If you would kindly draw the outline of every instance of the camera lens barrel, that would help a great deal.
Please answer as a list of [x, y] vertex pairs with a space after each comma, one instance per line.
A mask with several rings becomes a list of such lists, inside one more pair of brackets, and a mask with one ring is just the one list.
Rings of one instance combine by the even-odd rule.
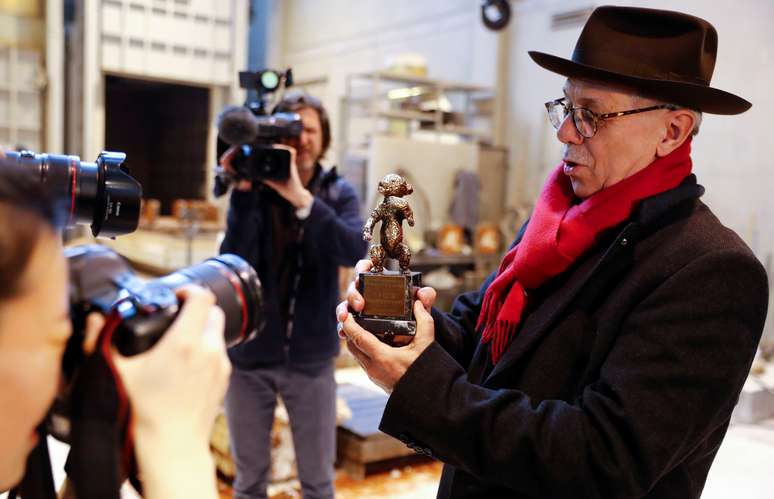
[[20, 175], [27, 175], [43, 184], [55, 199], [63, 204], [68, 213], [67, 224], [72, 225], [79, 223], [90, 225], [93, 236], [113, 237], [133, 232], [137, 228], [139, 221], [142, 190], [138, 182], [129, 175], [127, 168], [123, 165], [126, 155], [120, 152], [101, 152], [95, 163], [83, 162], [76, 156], [45, 154], [36, 154], [30, 151], [6, 152], [6, 159], [2, 161], [3, 167], [12, 168]]
[[254, 269], [241, 257], [231, 254], [224, 254], [157, 279], [153, 283], [161, 284], [171, 289], [177, 289], [187, 284], [196, 284], [208, 289], [215, 295], [217, 304], [224, 312], [226, 321], [224, 334], [227, 346], [233, 346], [254, 338], [263, 327], [262, 298], [260, 281]]

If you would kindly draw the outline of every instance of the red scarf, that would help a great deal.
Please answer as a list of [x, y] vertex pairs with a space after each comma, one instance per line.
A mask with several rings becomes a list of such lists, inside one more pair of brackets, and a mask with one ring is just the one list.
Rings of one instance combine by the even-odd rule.
[[565, 271], [595, 244], [596, 237], [603, 231], [615, 226], [627, 219], [639, 201], [677, 187], [691, 172], [690, 138], [667, 156], [657, 159], [644, 169], [576, 204], [570, 180], [563, 172], [563, 163], [551, 174], [543, 188], [523, 238], [503, 259], [495, 279], [486, 291], [477, 325], [479, 331], [483, 326], [482, 343], [489, 343], [493, 362], [497, 363], [514, 337], [520, 323], [527, 298], [526, 290], [535, 289], [551, 278]]

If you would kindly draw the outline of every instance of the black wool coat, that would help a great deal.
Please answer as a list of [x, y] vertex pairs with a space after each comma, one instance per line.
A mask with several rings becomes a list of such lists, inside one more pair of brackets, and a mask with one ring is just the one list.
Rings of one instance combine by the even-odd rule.
[[533, 291], [518, 334], [495, 367], [475, 328], [483, 296], [494, 275], [477, 291], [458, 296], [449, 314], [433, 310], [436, 339], [409, 368], [389, 397], [380, 428], [418, 451], [445, 462], [438, 498], [698, 498], [749, 370], [762, 331], [768, 300], [768, 281], [760, 263], [735, 233], [724, 227], [698, 198], [703, 191], [692, 175], [677, 188], [644, 201], [627, 221], [602, 236], [597, 246], [566, 272]]

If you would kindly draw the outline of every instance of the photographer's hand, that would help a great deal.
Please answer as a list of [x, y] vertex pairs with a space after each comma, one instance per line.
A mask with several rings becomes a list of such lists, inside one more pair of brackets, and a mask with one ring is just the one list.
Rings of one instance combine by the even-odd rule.
[[230, 369], [223, 336], [224, 318], [222, 310], [214, 305], [215, 299], [211, 293], [195, 286], [187, 286], [178, 295], [185, 301], [176, 320], [154, 347], [147, 352], [128, 358], [115, 353], [114, 360], [130, 399], [134, 424], [135, 450], [147, 498], [217, 498], [215, 471], [209, 449], [209, 439], [216, 414], [225, 393]]
[[[362, 311], [366, 302], [357, 290], [355, 281], [348, 288], [347, 300], [339, 304], [336, 311], [338, 321], [343, 324], [339, 332], [339, 336], [346, 339], [348, 348], [374, 383], [388, 393], [392, 392], [394, 386], [420, 354], [434, 341], [434, 323], [429, 311], [437, 297], [434, 288], [424, 287], [418, 290], [414, 304], [414, 314], [417, 325], [416, 335], [411, 343], [405, 346], [396, 348], [381, 343], [375, 336], [358, 325], [349, 311]], [[356, 274], [367, 271], [371, 268], [372, 264], [369, 260], [360, 260], [356, 266]]]
[[296, 152], [295, 148], [285, 145], [275, 143], [274, 148], [287, 150], [291, 153], [290, 176], [285, 182], [267, 180], [263, 180], [263, 183], [269, 186], [289, 202], [297, 209], [302, 209], [311, 206], [314, 198], [310, 191], [306, 189], [300, 179], [296, 159]]
[[[232, 146], [223, 153], [219, 159], [219, 163], [232, 175], [236, 175], [236, 172], [232, 165], [233, 159], [238, 149], [236, 146]], [[237, 190], [244, 191], [250, 191], [252, 188], [252, 181], [242, 179], [237, 181], [234, 185]]]

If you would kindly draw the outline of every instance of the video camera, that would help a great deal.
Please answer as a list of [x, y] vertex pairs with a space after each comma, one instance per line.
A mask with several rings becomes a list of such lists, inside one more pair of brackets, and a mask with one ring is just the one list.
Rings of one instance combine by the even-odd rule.
[[266, 179], [283, 181], [289, 177], [291, 157], [289, 151], [272, 147], [278, 143], [292, 143], [299, 139], [304, 128], [298, 113], [268, 113], [269, 99], [271, 95], [292, 85], [292, 72], [289, 68], [283, 73], [271, 70], [266, 70], [255, 72], [244, 71], [239, 73], [240, 88], [257, 91], [257, 99], [253, 100], [248, 99], [244, 106], [227, 106], [219, 115], [216, 123], [218, 130], [217, 154], [218, 158], [230, 147], [234, 146], [238, 148], [237, 153], [232, 160], [233, 174], [221, 168], [217, 170], [215, 194], [219, 196], [225, 193], [232, 182], [236, 180], [260, 181]]

